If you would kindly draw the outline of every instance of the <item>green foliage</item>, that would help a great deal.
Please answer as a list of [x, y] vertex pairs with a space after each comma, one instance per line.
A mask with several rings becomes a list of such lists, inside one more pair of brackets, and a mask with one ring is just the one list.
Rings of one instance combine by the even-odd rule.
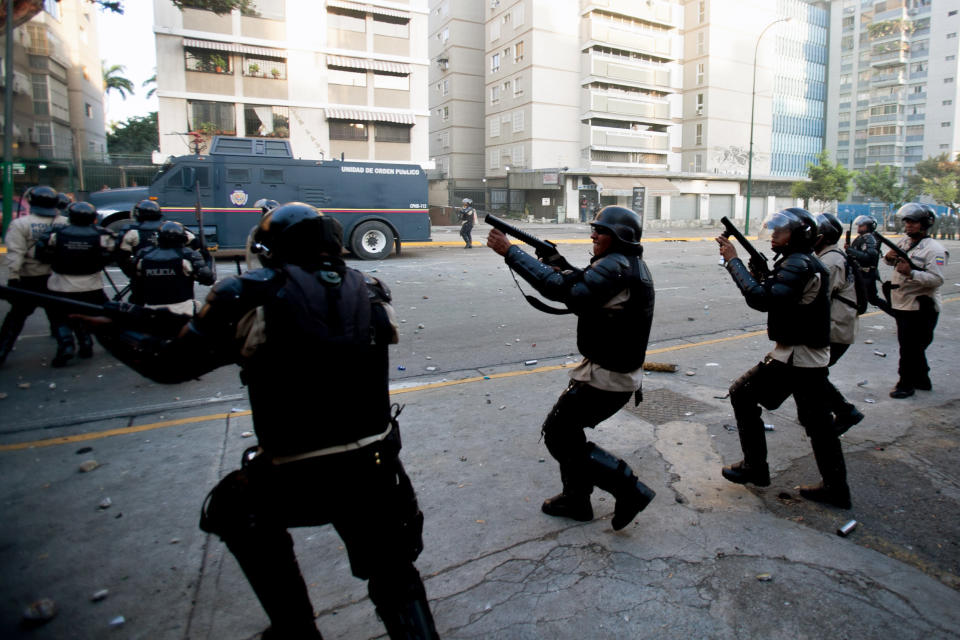
[[132, 81], [122, 75], [125, 71], [125, 66], [116, 64], [107, 67], [103, 62], [102, 70], [105, 95], [112, 91], [118, 92], [125, 101], [127, 94], [134, 95], [134, 86]]
[[880, 166], [878, 162], [874, 167], [870, 167], [865, 171], [854, 175], [854, 181], [858, 190], [864, 195], [892, 205], [895, 210], [907, 201], [908, 187], [899, 183], [897, 172], [892, 166]]
[[951, 161], [947, 153], [938, 156], [929, 158], [915, 165], [915, 174], [910, 177], [911, 192], [916, 195], [925, 194], [930, 196], [938, 204], [945, 205], [954, 209], [960, 208], [960, 153], [955, 160]]
[[[192, 8], [211, 11], [219, 15], [227, 14], [236, 9], [245, 15], [257, 15], [252, 0], [171, 0], [179, 9]], [[87, 0], [103, 9], [121, 14], [123, 13], [123, 0]]]
[[111, 130], [107, 134], [108, 152], [112, 155], [148, 154], [159, 148], [158, 121], [157, 112], [153, 112], [146, 116], [135, 116], [122, 123], [115, 123], [111, 125]]
[[141, 87], [144, 88], [150, 86], [150, 88], [145, 95], [147, 99], [151, 98], [155, 94], [157, 89], [156, 86], [157, 76], [156, 71], [151, 77], [142, 82]]
[[843, 201], [848, 195], [850, 182], [855, 174], [841, 165], [835, 165], [829, 160], [829, 151], [823, 150], [818, 156], [817, 163], [809, 163], [807, 168], [809, 181], [801, 181], [793, 183], [791, 190], [793, 197], [803, 199], [805, 208], [809, 208], [810, 199], [824, 204], [834, 201]]

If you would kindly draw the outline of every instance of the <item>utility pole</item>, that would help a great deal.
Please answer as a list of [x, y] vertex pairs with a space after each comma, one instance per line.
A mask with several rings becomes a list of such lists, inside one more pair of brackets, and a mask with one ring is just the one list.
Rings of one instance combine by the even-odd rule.
[[13, 105], [13, 92], [14, 75], [13, 60], [14, 0], [6, 0], [5, 43], [5, 53], [4, 58], [5, 64], [4, 115], [4, 132], [2, 178], [2, 232], [6, 231], [12, 219], [13, 179], [13, 150], [12, 146], [14, 118]]

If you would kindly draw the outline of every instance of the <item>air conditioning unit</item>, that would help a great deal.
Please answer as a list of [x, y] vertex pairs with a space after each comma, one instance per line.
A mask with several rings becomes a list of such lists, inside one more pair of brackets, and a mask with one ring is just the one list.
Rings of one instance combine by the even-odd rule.
[[449, 67], [449, 59], [447, 58], [439, 58], [438, 57], [437, 62], [441, 70], [447, 70]]
[[696, 115], [703, 115], [703, 108], [702, 106], [698, 106], [696, 109]]

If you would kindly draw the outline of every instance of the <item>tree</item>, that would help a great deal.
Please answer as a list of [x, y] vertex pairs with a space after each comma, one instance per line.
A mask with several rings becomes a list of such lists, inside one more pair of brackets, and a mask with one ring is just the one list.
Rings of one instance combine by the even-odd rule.
[[922, 192], [930, 196], [937, 203], [955, 209], [960, 208], [960, 153], [954, 161], [949, 160], [948, 154], [943, 154], [937, 158], [934, 166], [925, 165], [925, 175], [921, 175], [922, 185]]
[[157, 76], [156, 71], [152, 76], [145, 80], [141, 85], [142, 88], [152, 85], [145, 95], [147, 99], [151, 98], [155, 94], [157, 89], [156, 86]]
[[849, 192], [849, 184], [855, 173], [848, 170], [841, 165], [835, 165], [829, 160], [829, 151], [823, 150], [818, 156], [817, 163], [808, 163], [807, 169], [809, 181], [801, 181], [793, 183], [791, 190], [793, 197], [803, 199], [805, 208], [809, 208], [809, 200], [815, 200], [824, 205], [831, 202], [844, 200]]
[[146, 116], [135, 116], [122, 123], [112, 123], [111, 131], [107, 133], [108, 152], [112, 155], [149, 154], [159, 148], [158, 121], [157, 112], [152, 112]]
[[[246, 15], [254, 15], [253, 0], [171, 0], [179, 9], [192, 8], [211, 11], [219, 15], [230, 13], [234, 9], [239, 10]], [[122, 14], [123, 10], [123, 0], [87, 0], [103, 9]]]
[[107, 67], [104, 62], [103, 69], [104, 95], [109, 94], [110, 91], [117, 91], [125, 101], [127, 94], [134, 95], [134, 86], [132, 81], [121, 75], [125, 70], [125, 66], [116, 64]]
[[890, 204], [894, 209], [898, 209], [907, 199], [908, 188], [898, 182], [897, 172], [890, 166], [880, 166], [878, 162], [875, 166], [855, 175], [854, 181], [858, 190], [864, 195]]

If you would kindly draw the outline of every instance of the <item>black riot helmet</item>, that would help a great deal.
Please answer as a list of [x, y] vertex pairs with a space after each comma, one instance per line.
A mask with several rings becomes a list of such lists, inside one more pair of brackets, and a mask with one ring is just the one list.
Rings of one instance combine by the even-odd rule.
[[924, 237], [935, 222], [936, 216], [931, 206], [918, 203], [907, 203], [898, 210], [896, 215], [902, 222], [911, 221], [920, 223], [923, 229], [920, 233], [907, 234], [915, 239]]
[[187, 234], [185, 228], [179, 222], [171, 221], [165, 221], [159, 229], [157, 241], [160, 248], [180, 248], [185, 246], [187, 242]]
[[146, 199], [139, 202], [134, 208], [134, 217], [138, 222], [142, 222], [160, 220], [162, 216], [160, 205], [152, 200]]
[[859, 215], [853, 221], [853, 225], [859, 229], [860, 227], [864, 226], [868, 227], [866, 233], [873, 233], [876, 229], [877, 222], [873, 217], [866, 215]]
[[462, 198], [462, 203], [464, 207], [468, 207], [472, 205], [473, 203], [472, 199], [468, 198]]
[[639, 249], [642, 235], [642, 221], [636, 213], [628, 208], [617, 206], [606, 206], [598, 212], [594, 220], [590, 222], [591, 226], [601, 231], [612, 235], [615, 239], [614, 245], [621, 249]]
[[254, 206], [261, 209], [261, 215], [264, 215], [273, 209], [280, 206], [278, 201], [271, 199], [266, 198], [262, 198], [257, 200]]
[[781, 248], [778, 252], [789, 253], [801, 252], [808, 253], [812, 250], [818, 234], [818, 225], [815, 217], [803, 208], [792, 207], [779, 211], [768, 219], [765, 223], [765, 227], [771, 231], [785, 230], [790, 233], [790, 238], [785, 248]]
[[58, 196], [57, 209], [64, 211], [68, 208], [72, 201], [68, 195], [64, 193], [59, 193]]
[[842, 224], [835, 214], [831, 213], [821, 213], [816, 216], [817, 224], [817, 232], [820, 237], [817, 243], [818, 247], [822, 247], [835, 244], [839, 241], [843, 229]]
[[94, 205], [88, 202], [81, 201], [72, 203], [68, 206], [66, 211], [70, 224], [80, 226], [88, 226], [94, 224], [97, 219], [97, 211]]
[[49, 186], [43, 185], [31, 188], [27, 197], [31, 213], [39, 216], [48, 217], [55, 217], [58, 213], [58, 203], [59, 199], [57, 191]]
[[343, 252], [342, 227], [338, 221], [322, 213], [311, 205], [300, 202], [290, 202], [275, 208], [262, 217], [254, 233], [252, 251], [259, 255], [264, 265], [274, 267], [289, 263], [304, 266], [317, 262], [321, 254], [337, 257]]

